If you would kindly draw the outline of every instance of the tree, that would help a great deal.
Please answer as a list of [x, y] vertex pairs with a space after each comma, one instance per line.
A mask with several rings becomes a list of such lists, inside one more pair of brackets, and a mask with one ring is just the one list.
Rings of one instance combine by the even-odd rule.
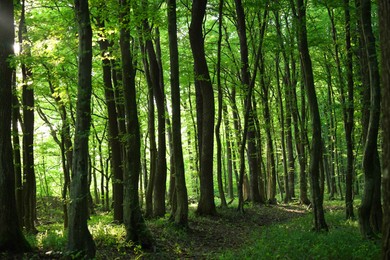
[[104, 91], [107, 108], [108, 119], [109, 139], [111, 158], [111, 170], [113, 174], [113, 193], [114, 215], [114, 220], [120, 223], [123, 223], [123, 176], [121, 151], [122, 147], [119, 137], [118, 114], [116, 110], [115, 98], [112, 80], [112, 76], [110, 58], [110, 52], [109, 47], [112, 45], [105, 34], [105, 21], [97, 18], [98, 25], [102, 31], [101, 34], [101, 39], [99, 39], [99, 44], [101, 53], [104, 87]]
[[124, 177], [124, 222], [126, 230], [126, 240], [135, 242], [146, 248], [151, 248], [154, 242], [149, 231], [146, 226], [140, 207], [139, 202], [138, 186], [141, 167], [140, 140], [140, 130], [136, 97], [135, 78], [136, 71], [133, 65], [133, 60], [130, 45], [130, 31], [129, 27], [130, 17], [130, 3], [126, 0], [121, 0], [120, 20], [121, 25], [120, 32], [120, 49], [122, 61], [122, 79], [126, 120], [126, 132], [125, 136], [126, 142]]
[[198, 134], [200, 137], [199, 143], [200, 157], [200, 198], [197, 210], [197, 213], [201, 215], [212, 215], [216, 214], [216, 211], [214, 199], [213, 178], [213, 147], [214, 143], [213, 139], [214, 119], [215, 112], [214, 103], [214, 95], [205, 54], [202, 26], [206, 8], [207, 0], [194, 0], [192, 6], [192, 17], [189, 31], [191, 47], [194, 61], [195, 83], [199, 89], [199, 92], [201, 104], [200, 104], [201, 112], [198, 110], [198, 119], [200, 116], [201, 122], [201, 128]]
[[324, 215], [323, 206], [323, 194], [321, 194], [320, 183], [320, 162], [322, 159], [322, 149], [321, 122], [317, 98], [315, 89], [312, 64], [307, 41], [306, 16], [306, 8], [302, 0], [297, 0], [298, 18], [298, 46], [300, 54], [305, 88], [309, 104], [311, 114], [312, 126], [312, 139], [310, 155], [310, 166], [309, 166], [312, 201], [315, 229], [317, 231], [328, 230]]
[[385, 0], [380, 0], [378, 9], [379, 13], [380, 44], [381, 48], [382, 82], [382, 115], [383, 143], [382, 166], [383, 178], [382, 182], [383, 192], [383, 206], [384, 213], [382, 233], [382, 259], [390, 259], [390, 110], [388, 109], [390, 105], [390, 30], [389, 32], [390, 24], [390, 16], [388, 15], [390, 11], [390, 2]]
[[349, 0], [344, 0], [345, 24], [345, 28], [346, 34], [345, 38], [347, 57], [346, 63], [347, 69], [347, 100], [345, 103], [344, 121], [346, 142], [347, 146], [347, 161], [346, 184], [346, 215], [347, 219], [354, 218], [353, 205], [353, 179], [354, 169], [353, 138], [354, 112], [354, 107], [353, 103], [354, 97], [353, 65], [353, 56], [351, 44], [351, 20]]
[[171, 85], [172, 113], [172, 126], [173, 148], [175, 168], [175, 178], [176, 208], [174, 214], [175, 223], [185, 227], [188, 225], [188, 200], [187, 189], [185, 181], [185, 177], [183, 156], [181, 134], [180, 98], [180, 84], [179, 61], [177, 34], [176, 0], [167, 0], [168, 29], [169, 45], [170, 55], [171, 77], [170, 79]]
[[87, 226], [88, 212], [88, 197], [89, 193], [88, 172], [89, 145], [88, 144], [91, 121], [91, 113], [92, 73], [92, 33], [89, 10], [88, 1], [79, 0], [75, 0], [75, 12], [78, 28], [78, 37], [79, 41], [78, 56], [78, 86], [77, 95], [76, 118], [73, 155], [72, 176], [70, 192], [69, 220], [67, 249], [69, 254], [81, 256], [88, 258], [94, 258], [96, 250], [95, 245]]
[[0, 1], [0, 15], [1, 19], [0, 26], [0, 38], [2, 39], [0, 43], [0, 99], [1, 97], [0, 106], [0, 196], [0, 252], [8, 251], [17, 252], [23, 252], [31, 250], [30, 246], [25, 239], [20, 228], [18, 221], [18, 213], [16, 208], [15, 187], [15, 182], [13, 156], [11, 140], [11, 122], [12, 100], [12, 80], [13, 70], [10, 60], [13, 54], [14, 36], [14, 10], [13, 1], [5, 0], [7, 1]]
[[[34, 162], [34, 90], [31, 84], [32, 76], [32, 71], [28, 64], [23, 60], [21, 64], [22, 80], [22, 96], [23, 118], [23, 137], [22, 139], [23, 149], [23, 213], [24, 225], [27, 231], [33, 233], [37, 233], [34, 223], [36, 219], [36, 182]], [[30, 57], [31, 59], [31, 52], [27, 37], [27, 27], [25, 19], [25, 1], [23, 0], [22, 3], [22, 8], [18, 34], [21, 54], [25, 56], [25, 60]]]
[[[158, 137], [157, 160], [157, 166], [154, 179], [152, 184], [153, 186], [153, 215], [156, 217], [163, 217], [166, 211], [165, 201], [167, 170], [166, 157], [166, 136], [165, 115], [166, 117], [164, 94], [164, 88], [162, 78], [162, 69], [158, 62], [158, 59], [152, 39], [152, 32], [147, 17], [143, 19], [142, 24], [145, 43], [145, 47], [148, 58], [150, 81], [153, 91], [153, 96], [156, 103], [157, 111]], [[144, 0], [142, 3], [143, 9], [146, 9], [148, 2]]]
[[369, 73], [370, 104], [369, 109], [369, 120], [367, 132], [365, 139], [363, 161], [363, 168], [365, 181], [364, 192], [360, 206], [358, 211], [359, 215], [359, 223], [362, 235], [367, 238], [373, 237], [375, 232], [380, 232], [382, 224], [381, 191], [380, 192], [381, 180], [381, 173], [377, 141], [379, 128], [380, 112], [380, 83], [378, 63], [376, 52], [375, 39], [372, 28], [371, 19], [371, 1], [361, 0], [360, 13], [360, 21], [362, 28], [361, 32], [363, 33], [362, 37], [364, 42], [364, 48], [368, 63]]
[[[247, 138], [248, 142], [248, 158], [250, 170], [250, 188], [251, 200], [255, 203], [264, 203], [261, 199], [259, 188], [258, 175], [259, 169], [257, 154], [256, 140], [255, 121], [255, 112], [253, 108], [252, 101], [251, 99], [245, 99], [245, 106], [249, 109], [248, 126]], [[240, 71], [241, 83], [245, 91], [243, 92], [248, 92], [249, 84], [250, 86], [251, 77], [249, 65], [249, 54], [246, 31], [246, 27], [245, 14], [243, 6], [241, 0], [235, 0], [235, 6], [237, 18], [237, 29], [239, 38], [240, 46]], [[253, 70], [257, 70], [256, 66]]]

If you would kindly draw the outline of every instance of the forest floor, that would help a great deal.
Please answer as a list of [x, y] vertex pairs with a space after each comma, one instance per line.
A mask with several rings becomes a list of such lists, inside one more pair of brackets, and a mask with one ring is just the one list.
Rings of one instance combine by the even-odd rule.
[[[288, 221], [304, 215], [309, 211], [304, 207], [294, 204], [285, 205], [281, 204], [274, 206], [246, 206], [244, 214], [239, 213], [235, 207], [224, 209], [218, 208], [218, 215], [211, 217], [201, 217], [195, 215], [195, 204], [190, 208], [189, 221], [189, 226], [187, 230], [180, 229], [168, 221], [168, 216], [164, 218], [147, 220], [147, 224], [155, 240], [155, 247], [153, 251], [145, 251], [124, 241], [124, 226], [112, 223], [112, 215], [98, 211], [89, 224], [97, 247], [96, 259], [214, 259], [227, 250], [238, 250], [247, 244], [254, 232], [261, 232], [265, 226]], [[21, 255], [0, 255], [0, 259], [59, 259], [64, 258], [62, 251], [66, 244], [66, 238], [62, 230], [61, 215], [61, 209], [57, 203], [51, 201], [46, 207], [46, 215], [40, 219], [39, 234], [32, 239], [30, 235], [29, 241], [35, 248], [34, 252]]]
[[237, 212], [236, 208], [218, 209], [218, 215], [214, 217], [191, 217], [189, 223], [189, 230], [185, 233], [180, 233], [183, 235], [167, 234], [161, 229], [155, 226], [150, 227], [156, 238], [157, 246], [156, 253], [150, 253], [143, 255], [154, 259], [157, 258], [184, 259], [182, 258], [199, 259], [208, 259], [215, 258], [221, 253], [227, 250], [233, 250], [241, 248], [250, 240], [253, 232], [261, 232], [262, 227], [269, 225], [286, 221], [301, 216], [307, 212], [304, 207], [297, 205], [280, 205], [276, 206], [262, 206], [246, 207], [244, 214]]

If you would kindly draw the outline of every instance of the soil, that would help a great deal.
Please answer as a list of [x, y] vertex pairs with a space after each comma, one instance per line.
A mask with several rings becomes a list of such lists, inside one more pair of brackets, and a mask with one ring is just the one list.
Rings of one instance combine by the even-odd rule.
[[[211, 259], [216, 258], [222, 251], [239, 249], [249, 242], [253, 232], [261, 232], [264, 226], [287, 221], [300, 216], [309, 212], [303, 206], [291, 205], [261, 206], [245, 207], [245, 214], [240, 213], [234, 208], [222, 209], [218, 209], [218, 215], [210, 217], [193, 216], [193, 209], [189, 221], [189, 227], [185, 230], [176, 227], [166, 219], [146, 221], [150, 230], [155, 240], [155, 247], [151, 250], [146, 252], [137, 247], [118, 245], [113, 246], [97, 245], [96, 259], [196, 259]], [[64, 258], [61, 252], [38, 252], [40, 251], [21, 255], [8, 255], [0, 254], [0, 259], [60, 259]]]

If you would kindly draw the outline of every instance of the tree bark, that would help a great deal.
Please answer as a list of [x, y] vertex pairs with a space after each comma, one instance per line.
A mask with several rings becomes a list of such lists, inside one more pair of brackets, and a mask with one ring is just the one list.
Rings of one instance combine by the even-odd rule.
[[92, 88], [92, 79], [91, 75], [92, 69], [92, 31], [90, 22], [88, 2], [81, 0], [75, 0], [75, 12], [78, 28], [79, 41], [78, 66], [78, 89], [77, 94], [76, 121], [73, 156], [72, 177], [70, 193], [69, 219], [67, 252], [72, 255], [84, 256], [87, 258], [94, 258], [96, 250], [94, 242], [87, 226], [88, 212], [88, 197], [89, 193], [88, 176], [88, 166], [89, 148], [88, 143], [91, 121], [91, 105], [90, 107]]
[[350, 24], [351, 20], [350, 11], [349, 0], [344, 0], [345, 20], [345, 25], [346, 37], [345, 35], [347, 58], [346, 63], [347, 69], [347, 100], [345, 104], [346, 116], [344, 126], [345, 124], [345, 134], [347, 146], [347, 161], [346, 184], [346, 218], [350, 219], [354, 218], [353, 205], [353, 187], [354, 165], [354, 156], [353, 151], [354, 147], [353, 140], [354, 110], [354, 92], [353, 69], [353, 56], [351, 44], [351, 37]]
[[175, 183], [176, 207], [174, 219], [176, 224], [184, 227], [188, 227], [188, 198], [185, 177], [184, 163], [182, 147], [181, 132], [180, 99], [180, 84], [179, 59], [177, 33], [176, 1], [177, 0], [167, 0], [168, 8], [167, 7], [168, 23], [169, 51], [170, 51], [171, 79], [170, 77], [171, 87], [172, 115], [172, 128], [173, 148], [175, 168]]
[[302, 0], [297, 0], [298, 18], [298, 46], [301, 57], [301, 61], [304, 77], [305, 89], [309, 104], [311, 114], [312, 126], [312, 141], [310, 155], [310, 167], [309, 169], [310, 173], [312, 201], [315, 229], [317, 231], [328, 230], [328, 227], [325, 221], [323, 206], [323, 194], [321, 194], [320, 181], [320, 166], [319, 164], [322, 159], [322, 149], [321, 126], [321, 122], [316, 94], [311, 60], [308, 47], [306, 25], [306, 9]]
[[203, 21], [205, 14], [207, 0], [194, 0], [192, 6], [192, 17], [189, 31], [191, 48], [194, 60], [195, 84], [200, 88], [202, 104], [202, 111], [201, 115], [202, 119], [200, 146], [200, 198], [197, 210], [197, 214], [202, 215], [215, 215], [216, 211], [214, 199], [213, 178], [213, 150], [214, 140], [213, 136], [215, 108], [214, 107], [214, 97], [212, 85], [205, 56], [204, 43], [202, 28]]
[[[257, 143], [255, 131], [255, 118], [254, 120], [255, 113], [252, 106], [252, 102], [250, 99], [246, 99], [244, 103], [249, 110], [248, 125], [247, 140], [248, 142], [247, 153], [249, 165], [250, 179], [250, 198], [252, 202], [256, 203], [260, 203], [260, 195], [258, 181], [259, 177], [258, 175], [259, 169], [258, 171], [259, 166], [258, 163], [256, 143]], [[242, 87], [246, 90], [243, 92], [247, 92], [249, 87], [251, 79], [249, 64], [249, 54], [246, 31], [246, 27], [245, 14], [243, 6], [241, 0], [235, 0], [235, 4], [237, 19], [237, 29], [239, 38], [240, 48], [240, 70], [241, 81]], [[257, 70], [256, 66], [254, 69]]]
[[[12, 92], [13, 90], [12, 101], [12, 134], [13, 154], [14, 162], [15, 178], [16, 200], [16, 204], [18, 216], [18, 221], [21, 228], [23, 227], [23, 201], [22, 170], [21, 156], [20, 147], [20, 142], [18, 125], [19, 121], [21, 123], [20, 116], [21, 118], [20, 111], [20, 104], [18, 98], [16, 94], [16, 82], [13, 82], [13, 87]], [[14, 70], [14, 78], [17, 76]]]
[[222, 120], [223, 95], [222, 91], [221, 78], [221, 55], [222, 33], [222, 29], [223, 21], [222, 23], [223, 15], [223, 9], [224, 1], [220, 0], [219, 3], [218, 31], [219, 33], [218, 37], [217, 50], [217, 69], [216, 67], [217, 73], [218, 101], [218, 112], [217, 121], [215, 129], [215, 133], [217, 146], [217, 173], [218, 187], [221, 203], [221, 208], [227, 208], [227, 204], [224, 191], [222, 177], [222, 148], [220, 131]]
[[389, 111], [390, 103], [390, 30], [389, 32], [390, 24], [390, 5], [389, 1], [383, 0], [379, 0], [379, 22], [380, 36], [382, 75], [382, 111], [383, 115], [382, 119], [383, 139], [383, 151], [382, 158], [383, 166], [382, 164], [383, 177], [382, 184], [383, 190], [384, 214], [382, 230], [382, 260], [390, 259], [390, 109]]
[[360, 17], [364, 41], [364, 48], [368, 59], [370, 95], [370, 112], [368, 128], [365, 143], [363, 159], [363, 168], [365, 180], [365, 186], [361, 204], [359, 208], [359, 222], [362, 235], [367, 238], [373, 237], [376, 232], [380, 232], [382, 224], [382, 215], [380, 187], [381, 185], [381, 173], [377, 141], [378, 137], [380, 114], [380, 82], [378, 64], [376, 53], [375, 40], [372, 29], [371, 20], [371, 2], [368, 0], [361, 0]]
[[15, 194], [15, 185], [14, 166], [12, 153], [11, 134], [12, 91], [12, 79], [13, 71], [9, 59], [13, 55], [14, 35], [14, 12], [13, 1], [7, 0], [5, 1], [0, 1], [0, 15], [1, 19], [0, 28], [0, 84], [0, 95], [1, 99], [0, 106], [0, 193], [0, 252], [10, 251], [15, 252], [21, 252], [30, 251], [31, 249], [24, 237], [18, 222]]
[[[30, 233], [36, 233], [37, 231], [34, 224], [36, 217], [36, 185], [34, 163], [34, 91], [30, 81], [32, 80], [32, 72], [28, 65], [23, 61], [21, 65], [22, 77], [22, 96], [23, 118], [23, 135], [22, 139], [23, 149], [23, 198], [23, 218], [26, 231]], [[25, 38], [27, 33], [27, 29], [25, 21], [25, 2], [22, 0], [22, 10], [20, 19], [18, 36], [21, 54], [22, 53], [27, 56], [31, 56], [28, 44], [26, 42]]]
[[225, 128], [224, 131], [225, 131], [226, 149], [227, 164], [228, 178], [227, 192], [230, 199], [234, 199], [234, 195], [233, 176], [233, 155], [234, 151], [233, 150], [233, 143], [231, 139], [231, 130], [229, 125], [228, 114], [228, 109], [226, 104], [224, 103], [222, 108], [223, 110], [223, 116]]
[[122, 81], [124, 93], [124, 100], [126, 119], [126, 143], [125, 160], [124, 183], [124, 221], [126, 232], [126, 240], [139, 244], [145, 248], [151, 248], [154, 242], [150, 233], [146, 226], [139, 204], [139, 200], [138, 187], [141, 168], [140, 141], [140, 129], [138, 117], [136, 97], [135, 78], [136, 69], [134, 69], [130, 44], [129, 18], [130, 12], [130, 3], [126, 0], [120, 0], [121, 7], [120, 18], [121, 25], [120, 36], [120, 48], [122, 60]]
[[111, 55], [109, 50], [110, 44], [105, 35], [105, 21], [98, 18], [97, 21], [98, 25], [102, 31], [101, 39], [99, 41], [100, 51], [101, 51], [103, 75], [104, 89], [105, 98], [107, 106], [110, 151], [111, 157], [111, 170], [113, 174], [113, 199], [114, 217], [114, 221], [121, 223], [123, 222], [123, 177], [121, 151], [122, 147], [119, 138], [118, 115], [116, 111], [115, 97], [112, 82], [111, 64], [109, 59]]

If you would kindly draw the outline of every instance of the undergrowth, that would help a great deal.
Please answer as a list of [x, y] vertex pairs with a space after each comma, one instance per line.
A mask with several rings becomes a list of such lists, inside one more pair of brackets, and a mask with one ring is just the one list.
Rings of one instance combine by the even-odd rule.
[[345, 220], [345, 216], [343, 210], [335, 210], [329, 209], [326, 214], [326, 220], [329, 227], [329, 232], [324, 232], [318, 233], [313, 231], [313, 217], [311, 213], [299, 218], [293, 219], [287, 222], [275, 224], [265, 227], [260, 231], [253, 232], [249, 241], [240, 250], [227, 250], [218, 257], [220, 259], [319, 259], [380, 259], [380, 241], [371, 241], [363, 239], [360, 234], [357, 220]]

